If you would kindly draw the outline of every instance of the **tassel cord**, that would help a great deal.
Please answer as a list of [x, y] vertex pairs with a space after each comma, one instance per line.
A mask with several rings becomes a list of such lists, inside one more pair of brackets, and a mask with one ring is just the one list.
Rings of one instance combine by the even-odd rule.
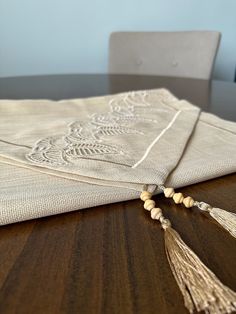
[[170, 187], [166, 187], [160, 184], [159, 188], [163, 191], [166, 198], [173, 198], [174, 202], [177, 204], [182, 204], [187, 208], [196, 207], [202, 211], [208, 212], [210, 216], [214, 219], [226, 230], [234, 237], [236, 238], [236, 214], [231, 212], [226, 211], [220, 208], [213, 207], [210, 205], [204, 202], [195, 201], [191, 196], [184, 197], [182, 193], [175, 193], [174, 189]]
[[198, 207], [201, 211], [207, 211], [212, 218], [234, 237], [236, 238], [236, 214], [231, 212], [229, 212], [223, 209], [210, 206], [210, 205], [204, 202], [200, 202], [196, 201], [194, 202], [194, 206]]

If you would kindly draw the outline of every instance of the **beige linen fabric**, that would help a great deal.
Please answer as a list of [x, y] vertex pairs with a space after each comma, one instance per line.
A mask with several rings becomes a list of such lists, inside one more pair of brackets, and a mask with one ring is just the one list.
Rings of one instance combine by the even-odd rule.
[[84, 99], [65, 100], [57, 102], [48, 100], [4, 100], [0, 102], [0, 224], [4, 224], [61, 213], [103, 204], [137, 198], [144, 184], [148, 184], [153, 191], [157, 185], [166, 183], [176, 187], [190, 184], [234, 172], [236, 168], [236, 128], [235, 124], [205, 113], [200, 113], [199, 109], [185, 101], [179, 100], [164, 88], [159, 90], [141, 91]]
[[0, 102], [0, 120], [1, 130], [0, 155], [12, 163], [20, 163], [24, 166], [42, 168], [44, 173], [48, 172], [67, 178], [76, 178], [92, 184], [96, 178], [101, 184], [110, 186], [112, 181], [119, 186], [123, 186], [122, 182], [131, 188], [133, 184], [156, 184], [163, 183], [171, 170], [176, 166], [198, 118], [199, 109], [185, 101], [180, 101], [163, 88], [159, 90], [143, 91], [119, 94], [114, 96], [108, 96], [83, 99], [68, 100], [56, 102], [45, 100], [4, 101]]
[[183, 155], [178, 165], [169, 176], [166, 182], [166, 185], [178, 187], [184, 186], [204, 181], [232, 173], [236, 172], [236, 123], [221, 119], [213, 114], [202, 112], [200, 115], [197, 125], [187, 145]]

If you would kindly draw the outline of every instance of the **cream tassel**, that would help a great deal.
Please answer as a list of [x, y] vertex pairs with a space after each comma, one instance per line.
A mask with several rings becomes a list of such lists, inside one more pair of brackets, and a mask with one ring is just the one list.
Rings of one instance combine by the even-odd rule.
[[225, 229], [234, 237], [236, 238], [236, 214], [231, 212], [226, 211], [220, 208], [216, 208], [214, 207], [209, 209], [209, 214]]
[[186, 308], [193, 314], [194, 308], [198, 311], [203, 311], [208, 314], [228, 314], [236, 310], [236, 293], [226, 286], [222, 284], [219, 280], [201, 261], [196, 255], [183, 241], [178, 233], [172, 228], [169, 220], [164, 217], [161, 209], [155, 206], [155, 201], [151, 200], [151, 193], [147, 191], [143, 191], [139, 197], [144, 201], [144, 208], [150, 212], [152, 219], [159, 220], [165, 232], [165, 249], [170, 266], [177, 283], [183, 295]]
[[226, 230], [234, 237], [236, 238], [236, 214], [231, 212], [229, 212], [220, 208], [211, 207], [210, 205], [204, 202], [200, 202], [196, 201], [194, 202], [194, 206], [197, 206], [200, 210], [209, 212], [210, 216], [213, 218]]
[[191, 197], [190, 196], [184, 197], [182, 193], [175, 193], [174, 189], [170, 187], [166, 187], [162, 185], [158, 186], [163, 190], [165, 197], [169, 198], [173, 198], [173, 199], [176, 204], [181, 204], [182, 202], [185, 207], [190, 208], [194, 206], [198, 207], [200, 210], [209, 212], [210, 216], [215, 219], [218, 223], [234, 237], [236, 238], [236, 214], [231, 212], [229, 212], [219, 208], [212, 207], [208, 204], [204, 202], [200, 202], [196, 201]]
[[196, 255], [183, 241], [178, 233], [172, 228], [170, 227], [165, 230], [165, 247], [168, 260], [177, 283], [183, 295], [185, 305], [192, 314], [195, 307], [197, 311], [203, 311], [209, 314], [217, 314], [230, 313], [236, 310], [236, 293], [221, 283], [217, 277], [206, 267]]

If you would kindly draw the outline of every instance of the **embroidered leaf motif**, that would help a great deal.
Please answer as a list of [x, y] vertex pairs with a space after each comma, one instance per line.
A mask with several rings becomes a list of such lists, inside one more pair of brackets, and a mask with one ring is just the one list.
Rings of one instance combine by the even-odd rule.
[[94, 121], [83, 126], [81, 124], [79, 121], [77, 121], [71, 124], [69, 134], [65, 139], [68, 142], [81, 142], [95, 140], [99, 139], [102, 136], [111, 136], [127, 134], [143, 134], [142, 132], [135, 129], [129, 128], [125, 126], [120, 125], [115, 122], [116, 118], [113, 117], [113, 123], [107, 124], [109, 123], [102, 124], [101, 122], [98, 124]]
[[116, 121], [114, 115], [110, 112], [109, 112], [105, 114], [93, 114], [91, 117], [91, 123], [95, 125], [111, 125], [116, 124]]
[[[104, 141], [104, 137], [119, 136], [127, 134], [143, 134], [143, 132], [137, 130], [139, 122], [146, 123], [158, 123], [152, 117], [152, 112], [157, 110], [164, 111], [152, 106], [145, 97], [148, 95], [146, 91], [133, 92], [122, 94], [110, 100], [109, 103], [110, 111], [103, 113], [96, 113], [89, 117], [88, 121], [75, 121], [68, 126], [68, 133], [63, 136], [48, 137], [36, 143], [30, 154], [26, 155], [27, 159], [34, 163], [54, 165], [63, 165], [69, 163], [73, 159], [91, 156], [114, 154], [124, 154], [123, 150], [112, 144], [107, 144], [108, 140]], [[164, 101], [167, 95], [162, 94], [159, 98]]]
[[157, 123], [157, 121], [149, 118], [145, 118], [138, 114], [136, 114], [124, 116], [116, 114], [116, 117], [115, 115], [114, 120], [118, 123], [123, 123], [123, 124], [139, 122], [140, 121], [152, 123]]
[[94, 137], [94, 132], [96, 132], [96, 128], [98, 128], [90, 123], [82, 123], [79, 121], [75, 121], [69, 125], [69, 134], [67, 137], [72, 139], [73, 140], [89, 140], [96, 137]]
[[96, 131], [95, 134], [95, 136], [99, 137], [102, 136], [110, 136], [126, 134], [143, 134], [142, 132], [134, 129], [128, 128], [124, 126], [119, 126], [115, 125], [113, 126], [99, 126]]
[[50, 138], [46, 138], [42, 140], [38, 141], [35, 147], [30, 154], [26, 155], [27, 159], [33, 162], [45, 163], [50, 164], [62, 165], [67, 163], [66, 156], [65, 152], [64, 151], [61, 147], [56, 144], [56, 141], [60, 138], [56, 137], [52, 137]]
[[65, 150], [66, 155], [71, 158], [77, 158], [83, 156], [103, 155], [106, 154], [114, 154], [123, 153], [123, 152], [114, 146], [96, 143], [81, 143], [79, 144], [72, 144], [68, 146]]

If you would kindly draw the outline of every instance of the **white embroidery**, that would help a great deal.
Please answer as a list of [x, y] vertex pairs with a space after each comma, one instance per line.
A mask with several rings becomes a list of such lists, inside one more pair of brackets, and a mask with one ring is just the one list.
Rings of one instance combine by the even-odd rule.
[[26, 158], [31, 161], [35, 163], [37, 163], [44, 164], [44, 163], [52, 165], [54, 164], [57, 165], [62, 165], [66, 163], [67, 163], [66, 155], [65, 152], [60, 146], [57, 142], [60, 141], [60, 137], [49, 137], [42, 140], [38, 141], [30, 154], [26, 155]]
[[170, 122], [167, 126], [167, 127], [162, 130], [161, 132], [153, 141], [147, 148], [142, 158], [131, 167], [134, 168], [135, 168], [141, 164], [147, 157], [153, 147], [160, 139], [165, 133], [167, 130], [171, 128], [171, 127], [174, 123], [181, 112], [182, 111], [177, 111], [176, 113]]
[[[146, 100], [147, 92], [132, 92], [124, 94], [110, 100], [109, 104], [110, 110], [106, 113], [99, 114], [95, 113], [89, 117], [88, 121], [75, 121], [68, 126], [68, 134], [61, 136], [48, 137], [37, 142], [31, 152], [25, 156], [27, 159], [34, 163], [56, 165], [54, 166], [67, 164], [79, 158], [90, 158], [94, 159], [98, 155], [112, 155], [117, 154], [124, 155], [125, 153], [122, 148], [112, 143], [108, 143], [107, 137], [134, 134], [143, 135], [143, 132], [132, 127], [138, 122], [151, 123], [157, 123], [156, 120], [143, 116], [151, 111], [167, 111], [164, 109], [153, 108]], [[165, 97], [160, 94], [160, 100]]]
[[64, 150], [67, 157], [76, 158], [80, 156], [92, 156], [96, 155], [115, 154], [119, 154], [117, 153], [123, 154], [122, 150], [118, 150], [115, 146], [111, 146], [97, 143], [93, 143], [85, 142], [86, 143], [72, 144], [68, 145]]

